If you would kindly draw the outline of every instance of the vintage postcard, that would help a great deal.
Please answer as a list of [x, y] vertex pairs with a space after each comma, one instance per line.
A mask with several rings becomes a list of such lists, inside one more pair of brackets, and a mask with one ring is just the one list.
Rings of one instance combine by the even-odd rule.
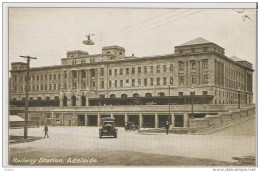
[[257, 31], [257, 3], [222, 3], [218, 4], [204, 3], [159, 3], [155, 4], [113, 3], [94, 4], [90, 3], [75, 4], [71, 3], [38, 4], [8, 3], [4, 5], [4, 41], [5, 53], [3, 57], [6, 65], [4, 69], [6, 102], [3, 124], [6, 135], [4, 150], [4, 164], [10, 167], [41, 166], [81, 166], [85, 167], [118, 166], [216, 167], [257, 167], [256, 107]]

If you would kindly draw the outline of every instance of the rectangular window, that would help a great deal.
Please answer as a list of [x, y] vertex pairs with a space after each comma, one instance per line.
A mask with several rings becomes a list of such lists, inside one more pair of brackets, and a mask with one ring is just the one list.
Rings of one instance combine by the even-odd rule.
[[60, 84], [58, 84], [58, 90], [60, 90]]
[[180, 76], [180, 84], [183, 85], [184, 83], [184, 76]]
[[183, 92], [179, 92], [179, 94], [178, 92], [179, 96], [183, 96]]
[[160, 85], [160, 78], [157, 78], [157, 85]]
[[23, 76], [21, 76], [20, 79], [20, 81], [23, 81]]
[[180, 54], [183, 54], [183, 50], [180, 50]]
[[67, 89], [67, 83], [64, 83], [64, 88]]
[[195, 75], [192, 75], [191, 79], [192, 79], [191, 83], [192, 81], [192, 84], [196, 84], [196, 79]]
[[195, 69], [196, 65], [195, 67], [196, 63], [195, 61], [191, 61], [191, 70], [195, 70]]
[[147, 78], [145, 78], [144, 81], [144, 86], [147, 86]]
[[115, 70], [114, 73], [115, 71], [114, 75], [117, 76], [117, 69], [115, 69]]
[[133, 67], [132, 70], [132, 74], [135, 74], [135, 67]]
[[86, 71], [85, 70], [81, 70], [81, 76], [82, 78], [86, 78]]
[[[49, 80], [53, 79], [52, 78], [52, 75], [50, 73], [49, 75]], [[38, 77], [37, 75], [37, 79], [38, 81]]]
[[39, 76], [37, 74], [37, 80], [39, 80]]
[[77, 83], [73, 83], [73, 87], [76, 88], [77, 87]]
[[60, 79], [60, 72], [58, 75], [58, 79]]
[[[45, 76], [45, 80], [47, 80], [48, 79], [46, 74]], [[33, 79], [34, 81], [34, 76]]]
[[112, 87], [112, 83], [113, 82], [109, 81], [109, 87]]
[[141, 67], [138, 67], [138, 74], [141, 74]]
[[113, 70], [109, 69], [109, 75], [112, 75], [112, 71]]
[[172, 86], [174, 82], [173, 77], [170, 77], [170, 83]]
[[104, 76], [104, 68], [101, 68], [100, 70], [101, 72], [101, 76]]
[[135, 79], [132, 79], [132, 85], [134, 88], [135, 84]]
[[150, 85], [153, 86], [153, 78], [150, 78]]
[[204, 84], [207, 84], [208, 82], [208, 75], [204, 75]]
[[160, 65], [157, 65], [157, 69], [156, 72], [159, 73], [160, 73]]
[[104, 81], [101, 81], [101, 86], [100, 86], [102, 90], [104, 87]]
[[167, 83], [167, 78], [165, 76], [163, 79], [163, 85], [166, 85]]
[[53, 85], [49, 84], [49, 90], [52, 90], [52, 86]]
[[120, 68], [120, 75], [123, 75], [123, 68]]
[[54, 74], [54, 80], [56, 80], [56, 74]]
[[204, 47], [203, 50], [205, 52], [207, 52], [207, 47]]
[[192, 48], [191, 51], [193, 53], [195, 53], [195, 48]]
[[20, 92], [23, 92], [23, 86], [20, 87]]
[[95, 81], [92, 82], [92, 87], [95, 87]]
[[41, 87], [41, 91], [43, 91], [43, 85], [39, 86]]
[[41, 75], [41, 80], [43, 80], [43, 75]]
[[35, 76], [33, 76], [32, 80], [33, 78], [33, 82], [35, 80]]
[[163, 71], [166, 72], [167, 72], [167, 66], [165, 65], [163, 65]]
[[39, 85], [37, 85], [37, 91], [39, 91]]
[[203, 91], [203, 95], [207, 95], [208, 93], [208, 91]]
[[123, 87], [123, 80], [120, 80], [120, 87]]
[[56, 84], [54, 84], [54, 88], [52, 89], [56, 90]]
[[17, 81], [17, 76], [16, 75], [12, 76], [14, 77], [14, 83], [18, 82]]
[[138, 86], [141, 86], [141, 79], [138, 79]]
[[126, 82], [126, 86], [129, 86], [129, 80], [127, 78]]
[[126, 68], [126, 75], [130, 74], [129, 73], [129, 68]]
[[33, 85], [33, 92], [35, 89], [35, 85]]
[[203, 60], [202, 61], [203, 65], [203, 69], [208, 69], [208, 61], [209, 60], [205, 59]]
[[153, 66], [150, 66], [150, 73], [153, 73], [154, 72], [153, 68], [154, 70]]
[[64, 79], [67, 79], [67, 73], [68, 72], [64, 71]]
[[14, 92], [17, 92], [17, 86], [14, 86]]
[[144, 66], [144, 73], [147, 73], [147, 66]]
[[183, 61], [179, 61], [179, 70], [184, 70], [184, 62]]
[[173, 71], [173, 64], [170, 64], [170, 71]]
[[[82, 88], [85, 89], [86, 87], [86, 82], [83, 82], [82, 84]], [[102, 85], [102, 84], [101, 83], [101, 85]]]
[[117, 80], [115, 80], [115, 87], [117, 87]]

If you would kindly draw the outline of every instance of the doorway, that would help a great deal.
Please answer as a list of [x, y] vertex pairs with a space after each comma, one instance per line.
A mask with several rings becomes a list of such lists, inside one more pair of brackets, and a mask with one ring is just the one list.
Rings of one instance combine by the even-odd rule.
[[88, 120], [87, 119], [88, 123], [87, 125], [90, 126], [97, 126], [98, 122], [98, 116], [96, 115], [89, 115], [87, 116]]
[[175, 118], [175, 120], [174, 125], [175, 123], [174, 127], [184, 127], [184, 115], [182, 114], [175, 114], [174, 116]]
[[85, 115], [77, 115], [77, 126], [85, 126]]
[[155, 128], [155, 115], [143, 115], [143, 127], [146, 128]]

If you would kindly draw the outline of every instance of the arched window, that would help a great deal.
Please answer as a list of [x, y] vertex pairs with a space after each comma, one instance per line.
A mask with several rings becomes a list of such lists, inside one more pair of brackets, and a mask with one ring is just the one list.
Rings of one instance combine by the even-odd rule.
[[67, 106], [67, 97], [65, 95], [63, 98], [63, 106]]
[[107, 54], [111, 54], [110, 51], [107, 51]]
[[54, 99], [55, 101], [59, 101], [60, 100], [58, 96], [55, 96]]
[[111, 98], [116, 98], [116, 95], [115, 94], [111, 94], [110, 97]]
[[165, 93], [161, 92], [157, 94], [159, 95], [157, 96], [164, 97], [165, 95]]
[[37, 97], [37, 100], [42, 100], [42, 97]]
[[133, 96], [135, 98], [140, 97], [138, 93], [134, 93]]
[[128, 97], [127, 94], [123, 94], [122, 93], [121, 98], [127, 98]]
[[30, 102], [31, 101], [35, 99], [32, 97], [29, 98]]
[[76, 96], [74, 94], [71, 98], [71, 102], [72, 106], [76, 106]]
[[86, 99], [85, 95], [82, 95], [81, 98], [81, 106], [86, 106]]
[[147, 93], [146, 92], [145, 97], [152, 97], [152, 94], [151, 93]]
[[48, 96], [45, 98], [48, 102], [50, 99], [50, 97]]

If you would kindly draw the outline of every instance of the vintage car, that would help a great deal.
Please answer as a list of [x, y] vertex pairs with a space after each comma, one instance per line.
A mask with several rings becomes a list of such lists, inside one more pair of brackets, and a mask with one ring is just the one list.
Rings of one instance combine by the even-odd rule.
[[105, 117], [101, 119], [101, 126], [99, 130], [99, 135], [101, 139], [104, 136], [114, 136], [112, 137], [117, 138], [118, 130], [119, 129], [115, 128], [115, 118], [107, 117]]
[[139, 126], [137, 124], [136, 126], [134, 122], [126, 122], [125, 125], [125, 130], [127, 131], [128, 130], [132, 131], [139, 130]]

